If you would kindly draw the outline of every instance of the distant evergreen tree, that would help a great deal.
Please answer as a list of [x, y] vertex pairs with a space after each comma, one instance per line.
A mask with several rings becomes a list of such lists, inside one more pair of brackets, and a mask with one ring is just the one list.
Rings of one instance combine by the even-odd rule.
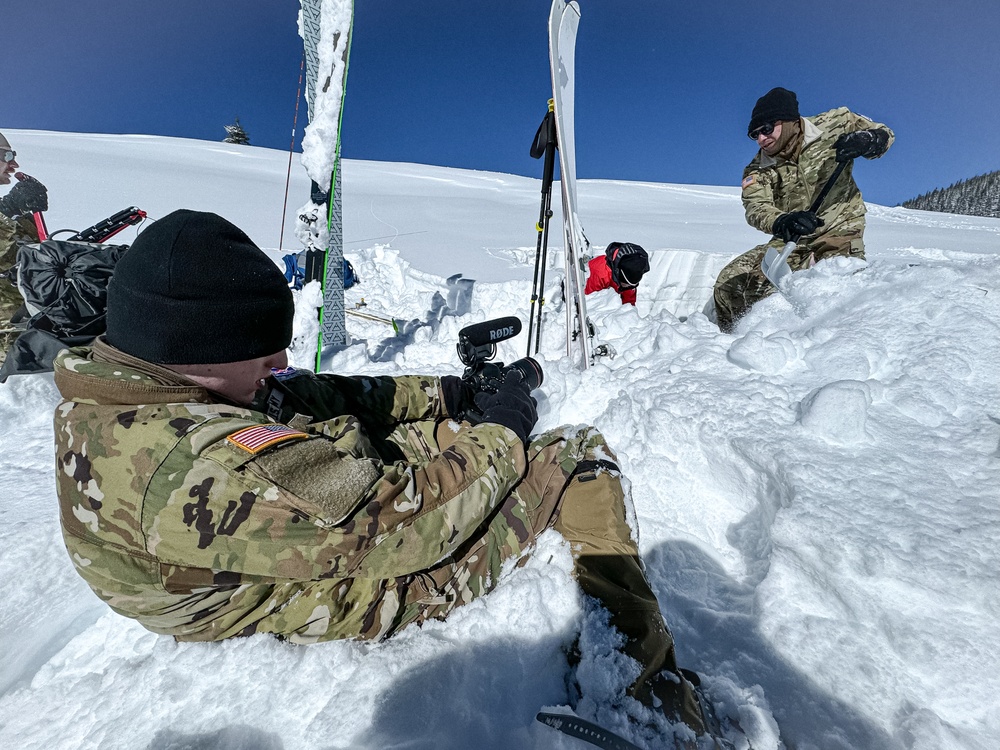
[[1000, 217], [1000, 171], [994, 171], [957, 182], [944, 189], [939, 188], [902, 203], [903, 207], [923, 210], [989, 217]]
[[240, 124], [237, 116], [233, 124], [224, 126], [227, 135], [223, 142], [244, 145], [250, 145], [249, 136]]

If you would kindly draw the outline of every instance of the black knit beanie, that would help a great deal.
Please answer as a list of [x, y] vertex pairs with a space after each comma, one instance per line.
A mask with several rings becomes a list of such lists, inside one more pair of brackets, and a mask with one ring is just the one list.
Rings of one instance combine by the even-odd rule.
[[107, 343], [130, 355], [157, 364], [211, 364], [236, 362], [274, 354], [286, 348], [291, 341], [294, 304], [286, 279], [273, 261], [233, 224], [213, 213], [180, 210], [170, 213], [141, 233], [116, 265], [107, 293]]
[[798, 120], [800, 116], [797, 99], [795, 93], [777, 86], [758, 99], [753, 109], [751, 118], [748, 128], [748, 133], [765, 124], [780, 121], [791, 121]]

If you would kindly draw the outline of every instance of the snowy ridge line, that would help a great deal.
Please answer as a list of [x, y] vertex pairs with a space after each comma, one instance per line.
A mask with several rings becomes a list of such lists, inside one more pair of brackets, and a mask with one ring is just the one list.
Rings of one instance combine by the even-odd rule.
[[897, 207], [887, 207], [866, 202], [866, 208], [869, 215], [885, 221], [898, 223], [917, 224], [924, 226], [972, 230], [990, 232], [1000, 232], [1000, 218], [986, 217], [958, 214], [952, 214]]

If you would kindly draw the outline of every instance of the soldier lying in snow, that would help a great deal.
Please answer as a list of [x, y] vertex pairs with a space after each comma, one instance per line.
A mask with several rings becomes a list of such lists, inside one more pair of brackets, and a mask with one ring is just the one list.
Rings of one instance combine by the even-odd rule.
[[[697, 696], [676, 666], [673, 642], [645, 576], [627, 519], [626, 497], [614, 455], [596, 429], [556, 430], [528, 440], [536, 420], [535, 403], [523, 383], [509, 377], [496, 393], [476, 393], [457, 377], [346, 377], [288, 370], [285, 350], [292, 336], [293, 300], [281, 272], [236, 226], [213, 214], [177, 210], [144, 231], [118, 264], [108, 292], [107, 333], [90, 348], [66, 350], [55, 363], [55, 379], [64, 399], [56, 411], [58, 490], [65, 543], [78, 572], [110, 607], [153, 631], [187, 641], [211, 641], [266, 632], [299, 644], [342, 638], [385, 639], [411, 624], [442, 617], [495, 587], [504, 560], [525, 558], [541, 533], [551, 526], [572, 543], [579, 586], [609, 609], [612, 623], [626, 638], [624, 649], [642, 668], [629, 693], [702, 734], [706, 729]], [[482, 415], [478, 424], [448, 420], [472, 407]]]

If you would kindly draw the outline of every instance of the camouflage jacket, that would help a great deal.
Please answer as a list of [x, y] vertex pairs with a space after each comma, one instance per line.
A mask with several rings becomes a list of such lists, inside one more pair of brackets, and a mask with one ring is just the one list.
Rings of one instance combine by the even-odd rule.
[[[889, 134], [888, 148], [894, 140], [894, 133], [887, 127], [841, 107], [809, 118], [802, 118], [803, 144], [796, 161], [773, 158], [760, 150], [743, 172], [742, 197], [748, 224], [770, 235], [775, 220], [783, 213], [808, 209], [836, 168], [834, 144], [841, 134], [879, 127]], [[818, 212], [824, 223], [813, 236], [825, 234], [855, 234], [859, 236], [863, 233], [865, 208], [861, 193], [852, 175], [853, 164], [849, 163], [825, 199]]]
[[11, 250], [14, 245], [14, 239], [17, 229], [17, 225], [11, 219], [0, 213], [0, 271], [6, 271], [14, 262], [6, 262], [11, 256]]
[[37, 229], [29, 218], [21, 218], [15, 221], [0, 213], [0, 272], [5, 272], [16, 263], [17, 242], [38, 242], [38, 237]]
[[[22, 218], [16, 221], [0, 213], [0, 274], [5, 274], [16, 265], [19, 242], [37, 242], [37, 231], [32, 221]], [[17, 286], [16, 274], [11, 276], [3, 275], [0, 279], [0, 363], [4, 360], [8, 349], [16, 337], [18, 332], [11, 331], [11, 319], [22, 306], [24, 301]]]
[[[127, 356], [98, 339], [93, 348], [66, 349], [55, 361], [55, 381], [64, 399], [55, 412], [57, 486], [64, 541], [77, 571], [108, 605], [151, 630], [185, 640], [213, 640], [257, 632], [272, 632], [298, 641], [297, 632], [282, 632], [280, 613], [310, 582], [330, 581], [338, 595], [320, 603], [332, 624], [322, 638], [352, 637], [362, 629], [366, 603], [377, 596], [382, 581], [427, 569], [455, 551], [509, 493], [526, 471], [525, 448], [511, 430], [496, 424], [456, 425], [455, 443], [428, 462], [383, 461], [387, 448], [376, 444], [394, 424], [445, 417], [438, 377], [356, 378], [308, 375], [297, 389], [293, 381], [271, 383], [266, 399], [274, 409], [297, 413], [285, 425], [273, 421], [262, 411], [228, 405], [174, 372]], [[319, 421], [299, 410], [309, 402], [318, 407]], [[287, 395], [284, 406], [274, 393]]]

